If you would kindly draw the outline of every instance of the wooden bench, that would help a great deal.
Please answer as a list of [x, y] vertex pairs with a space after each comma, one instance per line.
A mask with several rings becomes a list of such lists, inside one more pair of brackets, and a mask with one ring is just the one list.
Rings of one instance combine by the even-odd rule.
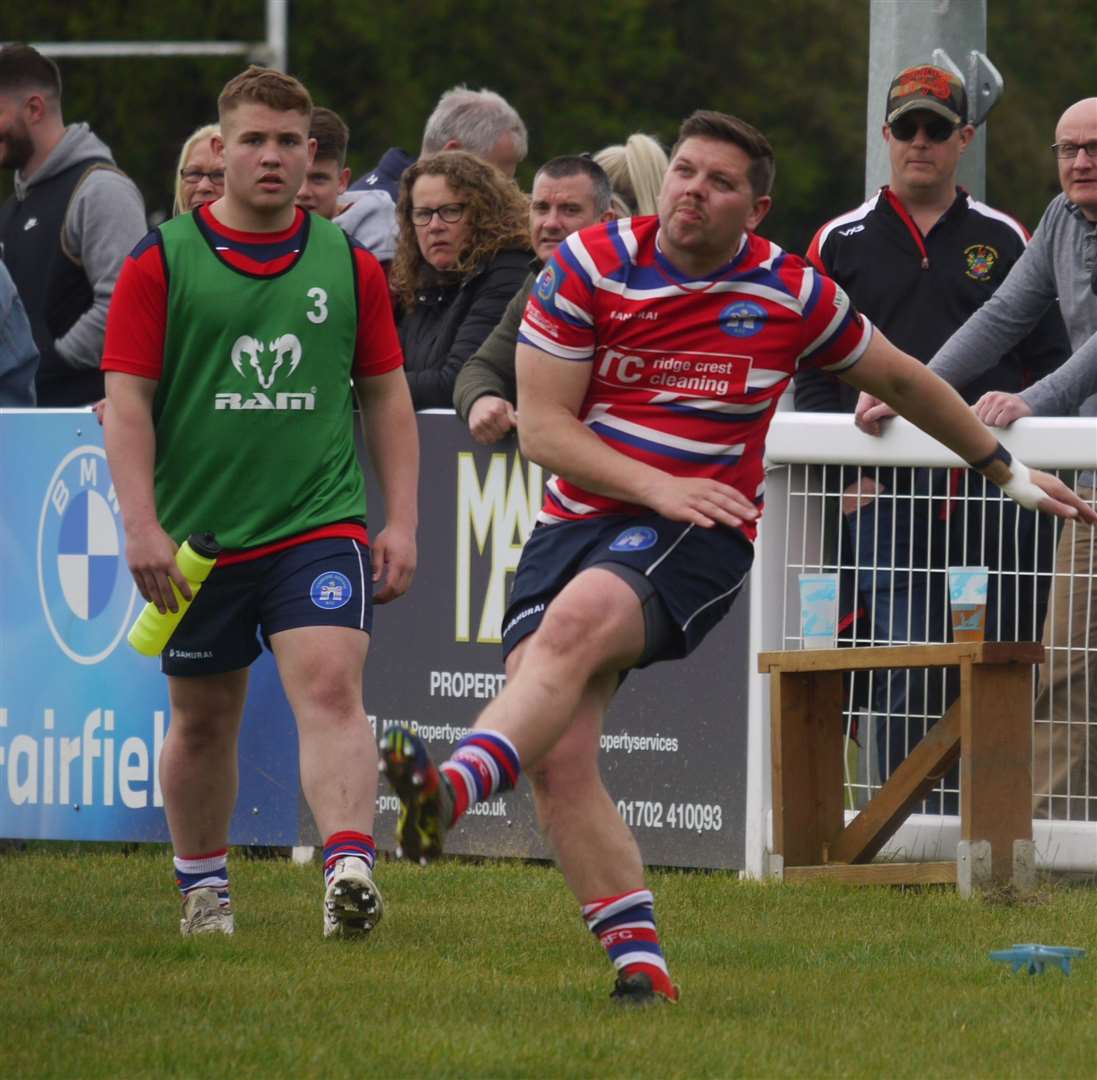
[[[1033, 666], [1045, 658], [1039, 643], [978, 643], [760, 652], [758, 670], [771, 676], [773, 863], [786, 882], [825, 878], [857, 883], [958, 883], [962, 890], [1010, 882], [1029, 888], [1033, 874], [1031, 743]], [[903, 668], [953, 668], [960, 670], [960, 696], [847, 826], [844, 819], [843, 672]], [[960, 761], [960, 806], [961, 840], [957, 861], [917, 863], [871, 861], [958, 757]]]

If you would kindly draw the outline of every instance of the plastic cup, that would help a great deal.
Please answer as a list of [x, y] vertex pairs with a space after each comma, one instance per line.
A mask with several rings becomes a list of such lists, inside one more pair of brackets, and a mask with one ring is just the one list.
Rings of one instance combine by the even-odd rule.
[[954, 642], [982, 642], [985, 638], [986, 610], [989, 572], [987, 567], [948, 567], [949, 591], [953, 638]]
[[822, 649], [835, 647], [836, 641], [838, 610], [838, 574], [813, 574], [801, 573], [799, 577], [802, 645], [804, 649]]

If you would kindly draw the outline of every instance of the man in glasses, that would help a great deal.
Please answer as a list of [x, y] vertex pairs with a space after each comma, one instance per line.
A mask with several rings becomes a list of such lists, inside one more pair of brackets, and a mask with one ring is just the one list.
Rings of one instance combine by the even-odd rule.
[[30, 321], [40, 358], [36, 381], [38, 406], [75, 406], [97, 401], [103, 397], [103, 377], [99, 369], [108, 306], [123, 260], [146, 231], [144, 203], [136, 185], [117, 168], [108, 147], [83, 123], [64, 125], [61, 104], [61, 76], [55, 63], [28, 45], [14, 44], [0, 48], [0, 168], [14, 171], [14, 193], [0, 208], [0, 253], [16, 285]]
[[[882, 135], [889, 154], [890, 181], [861, 206], [828, 222], [816, 234], [808, 250], [809, 261], [844, 286], [854, 305], [902, 349], [926, 363], [954, 331], [991, 296], [1024, 251], [1028, 235], [1018, 222], [968, 195], [955, 181], [959, 162], [976, 133], [967, 120], [967, 97], [963, 83], [951, 72], [926, 64], [902, 70], [889, 85]], [[995, 570], [1032, 570], [1038, 525], [1034, 514], [995, 504], [965, 504], [962, 496], [982, 493], [979, 477], [952, 491], [959, 477], [947, 470], [917, 470], [913, 476], [866, 470], [843, 484], [842, 564], [856, 560], [858, 572], [845, 591], [857, 616], [853, 632], [859, 643], [883, 644], [947, 640], [944, 572], [948, 565], [989, 565]], [[876, 761], [882, 778], [889, 776], [955, 696], [957, 687], [946, 689], [944, 673], [894, 673], [874, 677], [870, 691]], [[1045, 374], [1063, 361], [1069, 349], [1061, 323], [1053, 311], [991, 369], [957, 387], [970, 405], [987, 390], [1021, 390], [1027, 373]], [[1027, 639], [1034, 635], [1035, 580], [995, 575], [987, 618], [988, 636], [1008, 640], [1018, 624]], [[854, 412], [857, 389], [813, 371], [801, 371], [796, 380], [795, 406], [802, 411]], [[929, 812], [957, 812], [956, 795], [928, 800]], [[1001, 529], [1019, 541], [1000, 556], [997, 541]], [[1049, 553], [1053, 545], [1047, 524], [1039, 550]]]
[[[989, 392], [976, 403], [975, 412], [985, 423], [1004, 428], [1020, 417], [1034, 415], [1097, 417], [1097, 96], [1078, 101], [1061, 114], [1052, 148], [1062, 190], [1049, 204], [1025, 253], [993, 298], [944, 344], [933, 359], [931, 369], [956, 386], [976, 378], [1035, 326], [1048, 310], [1060, 309], [1074, 353], [1065, 364], [1021, 393]], [[1051, 614], [1044, 627], [1044, 644], [1049, 648], [1049, 663], [1043, 667], [1036, 707], [1034, 781], [1038, 794], [1034, 809], [1037, 816], [1097, 821], [1097, 697], [1097, 613], [1093, 577], [1097, 556], [1093, 531], [1066, 524], [1057, 547]], [[1094, 499], [1095, 471], [1087, 468], [1077, 475], [1077, 493], [1088, 502]], [[886, 407], [874, 406], [864, 413], [869, 422], [886, 413]], [[1097, 447], [1097, 432], [1090, 443]]]

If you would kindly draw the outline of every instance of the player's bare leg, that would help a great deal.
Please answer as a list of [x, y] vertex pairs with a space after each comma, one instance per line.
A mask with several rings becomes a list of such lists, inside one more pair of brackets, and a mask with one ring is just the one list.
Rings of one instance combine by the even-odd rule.
[[371, 877], [375, 852], [372, 836], [377, 790], [377, 758], [375, 742], [362, 701], [362, 675], [369, 644], [369, 635], [346, 627], [303, 627], [272, 634], [271, 641], [281, 679], [298, 725], [301, 786], [325, 844], [325, 885], [324, 936], [365, 936], [382, 917], [383, 901]]
[[248, 671], [244, 669], [212, 676], [168, 677], [172, 716], [160, 758], [159, 770], [166, 815], [174, 851], [175, 876], [184, 902], [180, 928], [184, 935], [234, 933], [234, 920], [229, 897], [227, 861], [228, 830], [238, 790], [237, 741], [247, 689]]

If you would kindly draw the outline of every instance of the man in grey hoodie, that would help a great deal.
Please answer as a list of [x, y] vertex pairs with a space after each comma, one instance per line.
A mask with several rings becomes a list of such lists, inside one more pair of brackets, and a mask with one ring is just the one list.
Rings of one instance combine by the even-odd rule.
[[25, 44], [0, 47], [0, 168], [14, 170], [14, 193], [0, 208], [0, 253], [13, 278], [29, 318], [40, 358], [36, 382], [38, 406], [71, 406], [91, 403], [103, 397], [103, 379], [99, 366], [108, 306], [123, 259], [147, 231], [143, 200], [135, 184], [116, 167], [108, 147], [83, 122], [65, 126], [61, 112], [61, 76], [54, 62]]
[[[1097, 418], [1097, 97], [1089, 97], [1070, 106], [1058, 121], [1053, 148], [1062, 191], [1048, 206], [1026, 250], [994, 295], [960, 327], [936, 354], [929, 368], [954, 386], [963, 386], [992, 365], [1032, 328], [1049, 306], [1058, 301], [1074, 354], [1063, 365], [1017, 395], [998, 391], [985, 394], [972, 408], [985, 424], [1002, 428], [1028, 415], [1074, 415]], [[1093, 597], [1097, 542], [1094, 529], [1066, 522], [1058, 543], [1052, 600], [1043, 635], [1050, 659], [1042, 666], [1034, 736], [1034, 786], [1039, 793], [1034, 809], [1037, 816], [1097, 821], [1097, 665], [1097, 603]], [[875, 434], [880, 420], [894, 412], [863, 394], [857, 408], [858, 423]], [[1092, 503], [1096, 488], [1094, 468], [1083, 468], [1077, 476], [1077, 494]], [[1097, 420], [1093, 418], [1093, 463], [1097, 465]]]

